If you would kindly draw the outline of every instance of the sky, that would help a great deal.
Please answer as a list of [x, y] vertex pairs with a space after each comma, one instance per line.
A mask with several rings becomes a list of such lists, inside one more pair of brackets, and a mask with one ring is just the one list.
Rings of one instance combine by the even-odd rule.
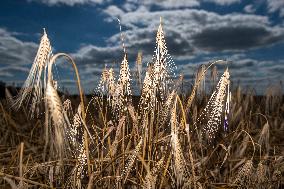
[[[77, 0], [0, 0], [0, 80], [10, 84], [21, 85], [26, 78], [36, 53], [44, 28], [46, 28], [54, 53], [63, 52], [70, 54], [75, 60], [78, 66], [83, 86], [86, 93], [92, 92], [97, 86], [101, 72], [105, 66], [112, 67], [117, 71], [120, 63], [124, 57], [119, 24], [116, 18], [120, 20], [130, 66], [133, 71], [136, 57], [139, 50], [143, 55], [143, 66], [150, 62], [155, 49], [155, 38], [161, 17], [169, 53], [177, 66], [176, 75], [183, 74], [190, 85], [191, 79], [200, 64], [207, 64], [211, 61], [222, 59], [230, 62], [229, 67], [232, 83], [241, 85], [243, 89], [253, 87], [259, 94], [264, 93], [267, 87], [281, 83], [284, 79], [284, 1], [278, 0], [259, 0], [255, 1], [227, 0], [158, 0], [154, 1], [148, 0]], [[60, 87], [72, 91], [76, 91], [76, 87], [73, 72], [70, 66], [58, 61], [54, 74]], [[217, 65], [219, 78], [225, 67]]]

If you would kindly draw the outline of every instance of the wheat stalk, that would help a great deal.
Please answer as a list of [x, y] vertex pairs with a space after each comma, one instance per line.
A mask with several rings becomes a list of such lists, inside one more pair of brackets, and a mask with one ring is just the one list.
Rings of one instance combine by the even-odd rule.
[[141, 87], [142, 84], [142, 52], [138, 52], [136, 62], [136, 71], [137, 83], [140, 91], [142, 88], [141, 89], [142, 85]]

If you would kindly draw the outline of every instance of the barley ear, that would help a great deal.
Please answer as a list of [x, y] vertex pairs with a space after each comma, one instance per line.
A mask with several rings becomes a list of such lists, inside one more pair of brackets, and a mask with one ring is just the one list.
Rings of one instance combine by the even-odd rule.
[[67, 125], [66, 120], [66, 116], [64, 116], [64, 113], [61, 101], [59, 97], [57, 92], [50, 81], [48, 81], [46, 91], [46, 97], [48, 108], [49, 113], [54, 126], [51, 141], [52, 141], [55, 148], [55, 154], [58, 154], [58, 158], [63, 159], [65, 151], [65, 136]]
[[253, 164], [252, 160], [247, 160], [245, 164], [242, 166], [237, 175], [234, 181], [235, 182], [233, 183], [238, 185], [238, 188], [242, 188], [247, 187], [251, 184], [252, 180], [251, 178], [253, 171], [254, 167], [253, 169]]
[[39, 108], [37, 104], [41, 102], [43, 95], [42, 91], [45, 87], [45, 83], [43, 86], [43, 82], [46, 80], [41, 77], [46, 77], [42, 75], [49, 61], [52, 51], [51, 45], [45, 30], [44, 28], [44, 33], [41, 39], [39, 47], [35, 58], [31, 68], [28, 76], [22, 87], [13, 104], [16, 109], [19, 109], [25, 100], [27, 100], [27, 103], [31, 102], [32, 103], [32, 107], [30, 111], [30, 114], [32, 118], [34, 114], [35, 113], [39, 113]]
[[163, 165], [165, 156], [163, 156], [155, 165], [151, 171], [150, 170], [148, 171], [146, 177], [145, 175], [145, 180], [143, 184], [143, 189], [154, 189], [156, 188], [156, 184], [157, 178], [159, 174], [160, 173], [158, 173]]
[[260, 185], [265, 183], [267, 181], [266, 172], [265, 168], [262, 162], [260, 161], [258, 164], [258, 166], [256, 172], [256, 183]]
[[128, 158], [128, 160], [126, 165], [123, 171], [121, 176], [119, 177], [124, 179], [124, 184], [133, 166], [138, 154], [139, 154], [141, 148], [143, 143], [143, 138], [141, 137], [133, 152]]
[[182, 148], [178, 138], [178, 132], [176, 116], [176, 109], [177, 97], [174, 103], [174, 106], [172, 110], [172, 114], [170, 122], [171, 124], [171, 150], [172, 148], [174, 170], [177, 181], [177, 186], [180, 187], [185, 185], [186, 184], [190, 184], [190, 175], [188, 170], [186, 161], [182, 152]]

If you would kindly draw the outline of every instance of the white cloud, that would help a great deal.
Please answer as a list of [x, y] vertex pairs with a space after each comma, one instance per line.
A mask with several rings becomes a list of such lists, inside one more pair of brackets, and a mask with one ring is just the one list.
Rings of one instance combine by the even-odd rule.
[[111, 16], [111, 18], [107, 18], [106, 21], [110, 21], [108, 22], [112, 21], [113, 18], [117, 18], [124, 14], [125, 12], [121, 9], [114, 5], [111, 5], [107, 7], [107, 8], [103, 10], [104, 13]]
[[268, 12], [270, 13], [279, 12], [279, 16], [282, 17], [284, 17], [284, 1], [282, 0], [266, 0]]
[[128, 12], [137, 10], [138, 9], [141, 7], [146, 7], [144, 8], [149, 9], [152, 7], [157, 7], [161, 9], [171, 10], [174, 9], [184, 8], [188, 8], [201, 7], [199, 6], [203, 3], [201, 2], [209, 2], [222, 6], [226, 6], [242, 2], [239, 0], [154, 0], [156, 1], [150, 0], [145, 0], [141, 1], [137, 0], [126, 0], [123, 4], [122, 8], [126, 11]]
[[144, 0], [143, 4], [144, 3], [146, 5], [154, 5], [159, 6], [165, 8], [177, 8], [184, 7], [182, 8], [191, 7], [195, 7], [200, 5], [199, 1], [195, 0], [159, 0], [155, 1], [151, 0]]
[[131, 8], [128, 10], [135, 10], [135, 6], [136, 8], [141, 6], [150, 7], [156, 6], [162, 8], [167, 9], [186, 8], [192, 7], [196, 7], [200, 6], [200, 1], [198, 0], [154, 0], [156, 1], [150, 0], [142, 0], [144, 1], [136, 0], [126, 0], [124, 8]]
[[214, 3], [218, 5], [225, 6], [231, 5], [236, 3], [240, 3], [242, 1], [238, 0], [203, 0], [206, 2], [210, 2]]
[[248, 4], [250, 5], [246, 5], [244, 8], [244, 11], [247, 13], [254, 13], [256, 11], [253, 5], [252, 4]]
[[267, 0], [267, 4], [269, 12], [274, 12], [284, 8], [284, 1], [280, 0]]

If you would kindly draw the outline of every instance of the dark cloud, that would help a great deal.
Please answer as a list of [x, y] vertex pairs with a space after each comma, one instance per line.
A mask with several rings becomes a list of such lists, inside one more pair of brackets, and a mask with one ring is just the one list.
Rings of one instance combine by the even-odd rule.
[[37, 47], [38, 46], [34, 43], [28, 42], [24, 42], [14, 37], [15, 32], [11, 32], [6, 30], [2, 28], [0, 28], [0, 72], [1, 80], [9, 83], [16, 82], [20, 84], [24, 82], [26, 76], [27, 76], [29, 68], [33, 61], [33, 59], [36, 53]]
[[[283, 66], [284, 62], [283, 60], [282, 64], [278, 64], [277, 66], [277, 64], [272, 66], [269, 68], [268, 68], [270, 72], [275, 73], [278, 75], [283, 76], [284, 70], [284, 64]], [[283, 80], [284, 82], [284, 78], [282, 78]]]
[[259, 26], [253, 27], [244, 25], [244, 26], [241, 25], [236, 27], [227, 26], [218, 28], [207, 28], [203, 30], [199, 33], [193, 36], [193, 44], [202, 49], [210, 51], [238, 50], [243, 50], [251, 48], [255, 48], [257, 47], [270, 45], [277, 42], [283, 41], [284, 37], [284, 33], [275, 33], [275, 31], [268, 29], [264, 27], [257, 27]]
[[92, 45], [87, 45], [78, 50], [76, 53], [73, 53], [73, 56], [77, 62], [80, 62], [80, 65], [84, 65], [88, 64], [93, 65], [91, 64], [98, 65], [102, 65], [112, 63], [118, 60], [120, 56], [121, 58], [122, 56], [122, 47], [120, 50], [120, 47], [99, 47]]
[[[108, 41], [112, 46], [104, 47], [99, 47], [92, 45], [88, 45], [83, 47], [73, 54], [76, 60], [80, 65], [84, 65], [93, 64], [103, 66], [106, 64], [119, 63], [121, 62], [124, 55], [120, 34], [116, 34]], [[136, 59], [138, 51], [142, 52], [144, 60], [147, 62], [151, 60], [152, 55], [154, 54], [155, 48], [155, 44], [156, 30], [141, 29], [141, 30], [130, 31], [126, 31], [124, 36], [125, 36], [124, 42], [126, 46], [126, 50], [128, 57], [129, 62], [133, 63]], [[193, 54], [193, 49], [187, 40], [183, 39], [181, 35], [175, 31], [167, 31], [166, 40], [167, 45], [169, 52], [172, 56], [177, 57]]]
[[[126, 40], [131, 56], [135, 55], [136, 56], [138, 51], [140, 51], [146, 56], [147, 56], [151, 57], [154, 53], [155, 48], [156, 44], [156, 36], [157, 30], [155, 29], [144, 29], [140, 31], [138, 30], [127, 32], [126, 34]], [[169, 53], [173, 56], [177, 58], [182, 57], [186, 55], [192, 55], [194, 50], [189, 41], [183, 38], [182, 35], [175, 30], [166, 31], [165, 32], [165, 38]], [[127, 34], [130, 34], [129, 37]]]
[[[216, 64], [219, 78], [223, 73], [223, 72], [228, 66], [230, 74], [230, 80], [235, 84], [239, 84], [245, 88], [247, 87], [254, 88], [258, 94], [263, 94], [266, 88], [272, 84], [277, 83], [280, 81], [284, 81], [283, 73], [284, 69], [284, 61], [282, 60], [275, 61], [269, 60], [260, 60], [252, 58], [248, 58], [246, 54], [235, 54], [228, 60], [233, 62], [228, 65], [224, 64]], [[179, 66], [179, 70], [185, 75], [187, 80], [190, 81], [195, 77], [195, 73], [198, 67], [202, 64], [208, 64], [208, 60], [201, 60], [203, 61], [193, 63], [189, 63]], [[208, 72], [207, 76], [211, 75]], [[283, 90], [284, 93], [284, 87]]]
[[35, 54], [36, 53], [37, 45], [34, 43], [28, 42], [24, 42], [18, 39], [12, 35], [12, 33], [4, 29], [0, 28], [0, 64], [3, 65], [26, 65], [31, 64], [32, 58]]
[[[184, 59], [182, 60], [189, 59], [195, 54], [205, 54], [209, 51], [236, 51], [253, 49], [268, 46], [283, 41], [284, 37], [284, 27], [271, 24], [269, 17], [251, 14], [247, 14], [233, 13], [222, 15], [216, 13], [203, 10], [189, 9], [175, 10], [162, 10], [158, 11], [142, 10], [136, 10], [131, 12], [117, 11], [106, 13], [112, 16], [119, 16], [122, 24], [128, 27], [125, 37], [131, 39], [127, 42], [131, 45], [136, 44], [140, 40], [142, 45], [147, 40], [148, 43], [151, 39], [155, 30], [159, 24], [159, 17], [163, 18], [163, 24], [166, 35], [168, 45], [171, 53], [176, 56], [177, 60]], [[118, 44], [114, 42], [119, 42], [119, 34], [116, 34], [110, 38], [109, 43]], [[178, 41], [182, 44], [184, 48], [179, 48]], [[117, 6], [115, 10], [120, 9]], [[112, 5], [112, 9], [114, 9], [114, 5]]]

